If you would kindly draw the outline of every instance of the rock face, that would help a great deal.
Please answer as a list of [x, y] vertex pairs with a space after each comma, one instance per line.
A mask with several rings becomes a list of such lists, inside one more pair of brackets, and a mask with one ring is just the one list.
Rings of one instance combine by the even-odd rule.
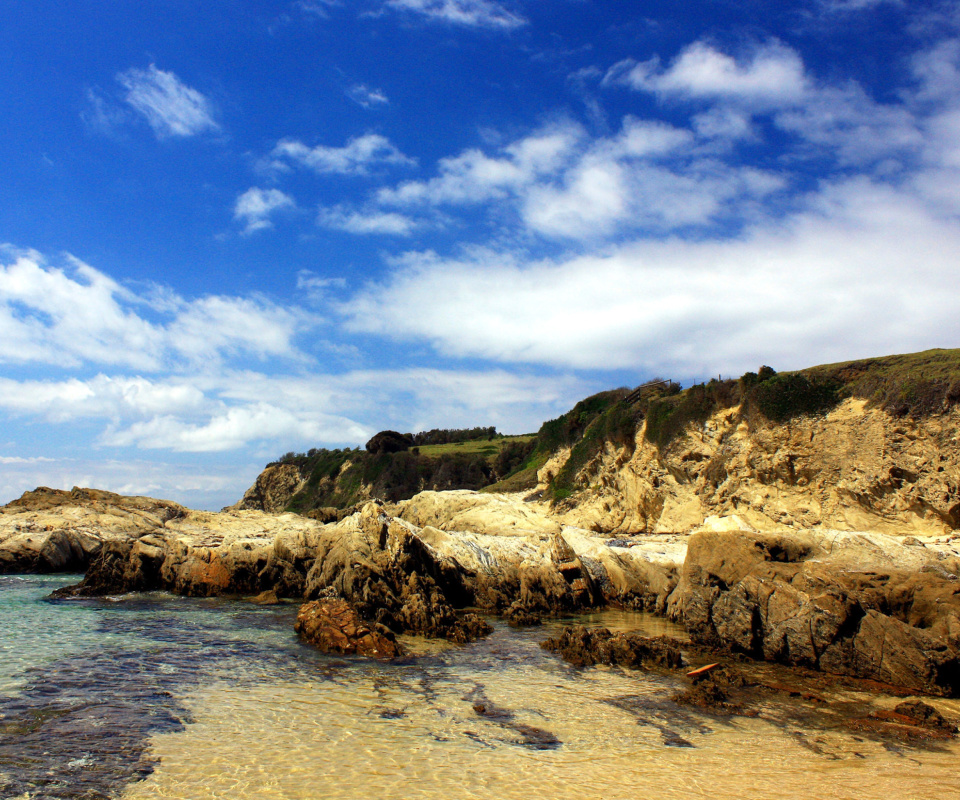
[[303, 487], [305, 480], [296, 464], [284, 463], [286, 464], [276, 464], [266, 467], [240, 501], [224, 510], [258, 510], [270, 513], [281, 513], [287, 506], [291, 498]]
[[951, 544], [905, 543], [883, 535], [837, 533], [767, 534], [736, 532], [701, 532], [691, 537], [680, 583], [670, 601], [672, 615], [681, 617], [695, 642], [773, 661], [859, 677], [935, 694], [956, 695], [960, 690], [960, 550]]
[[300, 638], [322, 651], [343, 654], [352, 654], [381, 659], [395, 658], [403, 653], [391, 631], [382, 625], [369, 625], [361, 621], [355, 608], [341, 598], [328, 598], [307, 603], [300, 607], [295, 628]]
[[747, 527], [759, 530], [807, 529], [820, 526], [841, 530], [935, 535], [960, 529], [960, 409], [924, 419], [896, 418], [881, 409], [866, 409], [864, 401], [848, 399], [827, 415], [797, 418], [783, 424], [742, 421], [736, 407], [720, 412], [675, 440], [662, 452], [645, 440], [641, 429], [634, 452], [610, 448], [584, 467], [577, 479], [581, 490], [564, 502], [566, 523], [579, 527], [618, 533], [691, 531], [703, 525], [708, 518], [738, 516]]
[[[613, 585], [599, 557], [591, 557], [589, 569], [553, 523], [540, 530], [529, 528], [502, 535], [440, 530], [430, 526], [421, 528], [399, 517], [389, 516], [382, 504], [368, 503], [362, 510], [331, 525], [293, 514], [273, 515], [252, 511], [212, 513], [182, 510], [162, 524], [157, 518], [101, 543], [83, 581], [63, 594], [87, 596], [137, 591], [165, 590], [185, 595], [204, 596], [230, 594], [253, 595], [272, 590], [278, 597], [314, 599], [332, 592], [354, 605], [363, 620], [383, 624], [395, 631], [467, 641], [490, 631], [486, 621], [455, 610], [474, 605], [495, 612], [527, 613], [573, 611], [602, 604], [606, 599], [597, 582]], [[59, 497], [65, 503], [57, 509], [64, 518], [74, 513], [68, 497]], [[620, 574], [621, 589], [629, 593], [628, 581]], [[474, 495], [478, 506], [487, 503], [487, 496]], [[607, 562], [617, 564], [621, 557], [611, 553]], [[568, 535], [582, 548], [586, 546], [569, 531]], [[517, 514], [524, 510], [521, 500], [517, 500]], [[461, 509], [470, 504], [461, 498]]]
[[556, 613], [600, 603], [665, 612], [667, 600], [677, 584], [686, 550], [685, 537], [674, 535], [611, 538], [561, 524], [549, 515], [547, 504], [524, 502], [521, 495], [497, 495], [466, 491], [424, 492], [398, 506], [398, 516], [422, 528], [419, 536], [434, 547], [453, 556], [465, 571], [478, 605], [501, 610], [515, 601], [529, 612]]

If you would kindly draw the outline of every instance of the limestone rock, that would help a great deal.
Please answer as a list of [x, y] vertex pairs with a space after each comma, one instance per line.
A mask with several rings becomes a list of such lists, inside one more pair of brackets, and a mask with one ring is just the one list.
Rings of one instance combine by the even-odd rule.
[[188, 510], [175, 503], [143, 497], [129, 497], [92, 489], [75, 488], [69, 492], [41, 487], [0, 508], [0, 573], [83, 571], [98, 554], [106, 543], [134, 538], [161, 530], [167, 522], [181, 518]]
[[882, 409], [867, 409], [863, 400], [848, 399], [826, 415], [793, 418], [789, 423], [743, 422], [736, 407], [717, 412], [701, 426], [689, 429], [661, 452], [639, 430], [633, 451], [610, 447], [586, 466], [577, 477], [578, 491], [564, 503], [563, 522], [576, 527], [613, 533], [667, 533], [692, 531], [704, 525], [710, 517], [721, 519], [736, 515], [744, 526], [764, 531], [819, 528], [938, 536], [960, 530], [960, 408], [920, 420], [893, 417]]

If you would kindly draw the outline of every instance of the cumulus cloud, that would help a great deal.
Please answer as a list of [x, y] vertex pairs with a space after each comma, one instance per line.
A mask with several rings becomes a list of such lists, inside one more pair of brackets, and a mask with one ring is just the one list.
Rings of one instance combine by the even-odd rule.
[[[169, 291], [160, 293], [160, 302], [154, 302], [157, 293], [141, 298], [102, 272], [68, 255], [62, 267], [49, 265], [40, 253], [6, 248], [12, 257], [8, 264], [0, 261], [0, 363], [57, 365], [63, 367], [110, 365], [154, 372], [184, 361], [210, 363], [240, 355], [303, 359], [293, 341], [300, 331], [312, 323], [300, 310], [282, 308], [261, 297], [208, 296], [187, 300]], [[150, 306], [161, 314], [157, 320], [141, 314]]]
[[746, 204], [782, 189], [786, 181], [775, 173], [745, 166], [726, 165], [696, 147], [696, 137], [691, 131], [660, 122], [626, 117], [619, 132], [611, 136], [590, 139], [579, 125], [566, 122], [517, 140], [491, 155], [475, 149], [440, 161], [437, 176], [426, 181], [409, 181], [379, 190], [375, 198], [380, 205], [404, 208], [473, 205], [507, 200], [514, 204], [518, 218], [529, 231], [555, 239], [597, 239], [629, 229], [671, 230], [687, 226], [706, 225], [730, 214], [732, 199]]
[[808, 199], [807, 208], [786, 220], [766, 220], [733, 239], [635, 241], [601, 253], [551, 260], [530, 261], [517, 254], [487, 251], [465, 259], [443, 258], [431, 253], [409, 253], [389, 280], [370, 285], [341, 307], [351, 330], [429, 343], [444, 355], [587, 369], [626, 368], [689, 377], [719, 370], [735, 374], [763, 359], [788, 367], [879, 353], [917, 350], [958, 340], [960, 326], [951, 301], [960, 289], [960, 279], [954, 266], [960, 235], [953, 216], [944, 217], [921, 195], [859, 178], [836, 182]]
[[501, 4], [492, 0], [387, 0], [385, 6], [397, 10], [421, 15], [429, 20], [462, 26], [506, 30], [517, 28], [526, 24], [526, 19]]
[[282, 209], [295, 207], [295, 203], [292, 197], [276, 189], [264, 189], [252, 187], [238, 197], [234, 209], [234, 218], [244, 224], [244, 233], [249, 233], [273, 227], [270, 217], [275, 212]]
[[532, 183], [539, 177], [553, 172], [567, 162], [584, 133], [580, 125], [565, 123], [534, 134], [510, 144], [495, 156], [489, 156], [478, 149], [471, 149], [457, 156], [442, 159], [438, 166], [438, 176], [427, 181], [408, 181], [395, 188], [384, 188], [377, 193], [378, 202], [391, 205], [446, 204], [467, 204], [502, 198], [507, 194]]
[[343, 147], [334, 147], [319, 145], [312, 148], [298, 141], [290, 139], [281, 140], [272, 151], [272, 167], [286, 169], [290, 163], [310, 169], [320, 174], [364, 175], [376, 165], [411, 166], [416, 164], [415, 160], [405, 155], [384, 136], [371, 133], [351, 140]]
[[126, 90], [125, 100], [131, 107], [145, 118], [158, 137], [187, 137], [219, 129], [211, 101], [198, 91], [184, 84], [174, 73], [161, 70], [152, 64], [145, 70], [133, 68], [117, 75], [117, 80]]
[[717, 99], [736, 100], [754, 106], [778, 106], [795, 102], [804, 96], [808, 89], [808, 81], [801, 58], [795, 51], [777, 42], [771, 42], [757, 48], [747, 58], [739, 60], [703, 42], [697, 42], [684, 49], [667, 68], [663, 68], [658, 57], [639, 63], [631, 59], [619, 62], [610, 69], [604, 79], [607, 84], [623, 84], [638, 90], [649, 91], [665, 96], [677, 96], [695, 99]]

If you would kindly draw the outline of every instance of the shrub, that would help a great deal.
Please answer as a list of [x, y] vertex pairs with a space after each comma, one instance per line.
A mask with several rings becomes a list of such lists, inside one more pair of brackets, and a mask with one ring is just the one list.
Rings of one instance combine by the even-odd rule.
[[820, 413], [834, 407], [842, 398], [841, 393], [842, 385], [840, 381], [833, 378], [816, 377], [812, 379], [801, 373], [789, 373], [780, 375], [776, 374], [766, 380], [762, 380], [750, 390], [748, 397], [749, 410], [755, 410], [771, 421], [782, 423], [797, 416]]

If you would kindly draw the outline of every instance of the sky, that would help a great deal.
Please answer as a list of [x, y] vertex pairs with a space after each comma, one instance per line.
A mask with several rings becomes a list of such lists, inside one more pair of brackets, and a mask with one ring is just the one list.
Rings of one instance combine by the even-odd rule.
[[764, 363], [781, 370], [960, 343], [960, 3], [895, 0], [692, 0], [684, 3], [635, 0], [204, 0], [36, 0], [0, 5], [0, 419], [0, 503], [38, 486], [90, 486], [214, 509], [238, 500], [266, 463], [289, 451], [362, 445], [376, 432], [493, 425], [506, 434], [532, 431], [596, 391], [665, 376], [687, 385], [716, 375], [735, 377]]

